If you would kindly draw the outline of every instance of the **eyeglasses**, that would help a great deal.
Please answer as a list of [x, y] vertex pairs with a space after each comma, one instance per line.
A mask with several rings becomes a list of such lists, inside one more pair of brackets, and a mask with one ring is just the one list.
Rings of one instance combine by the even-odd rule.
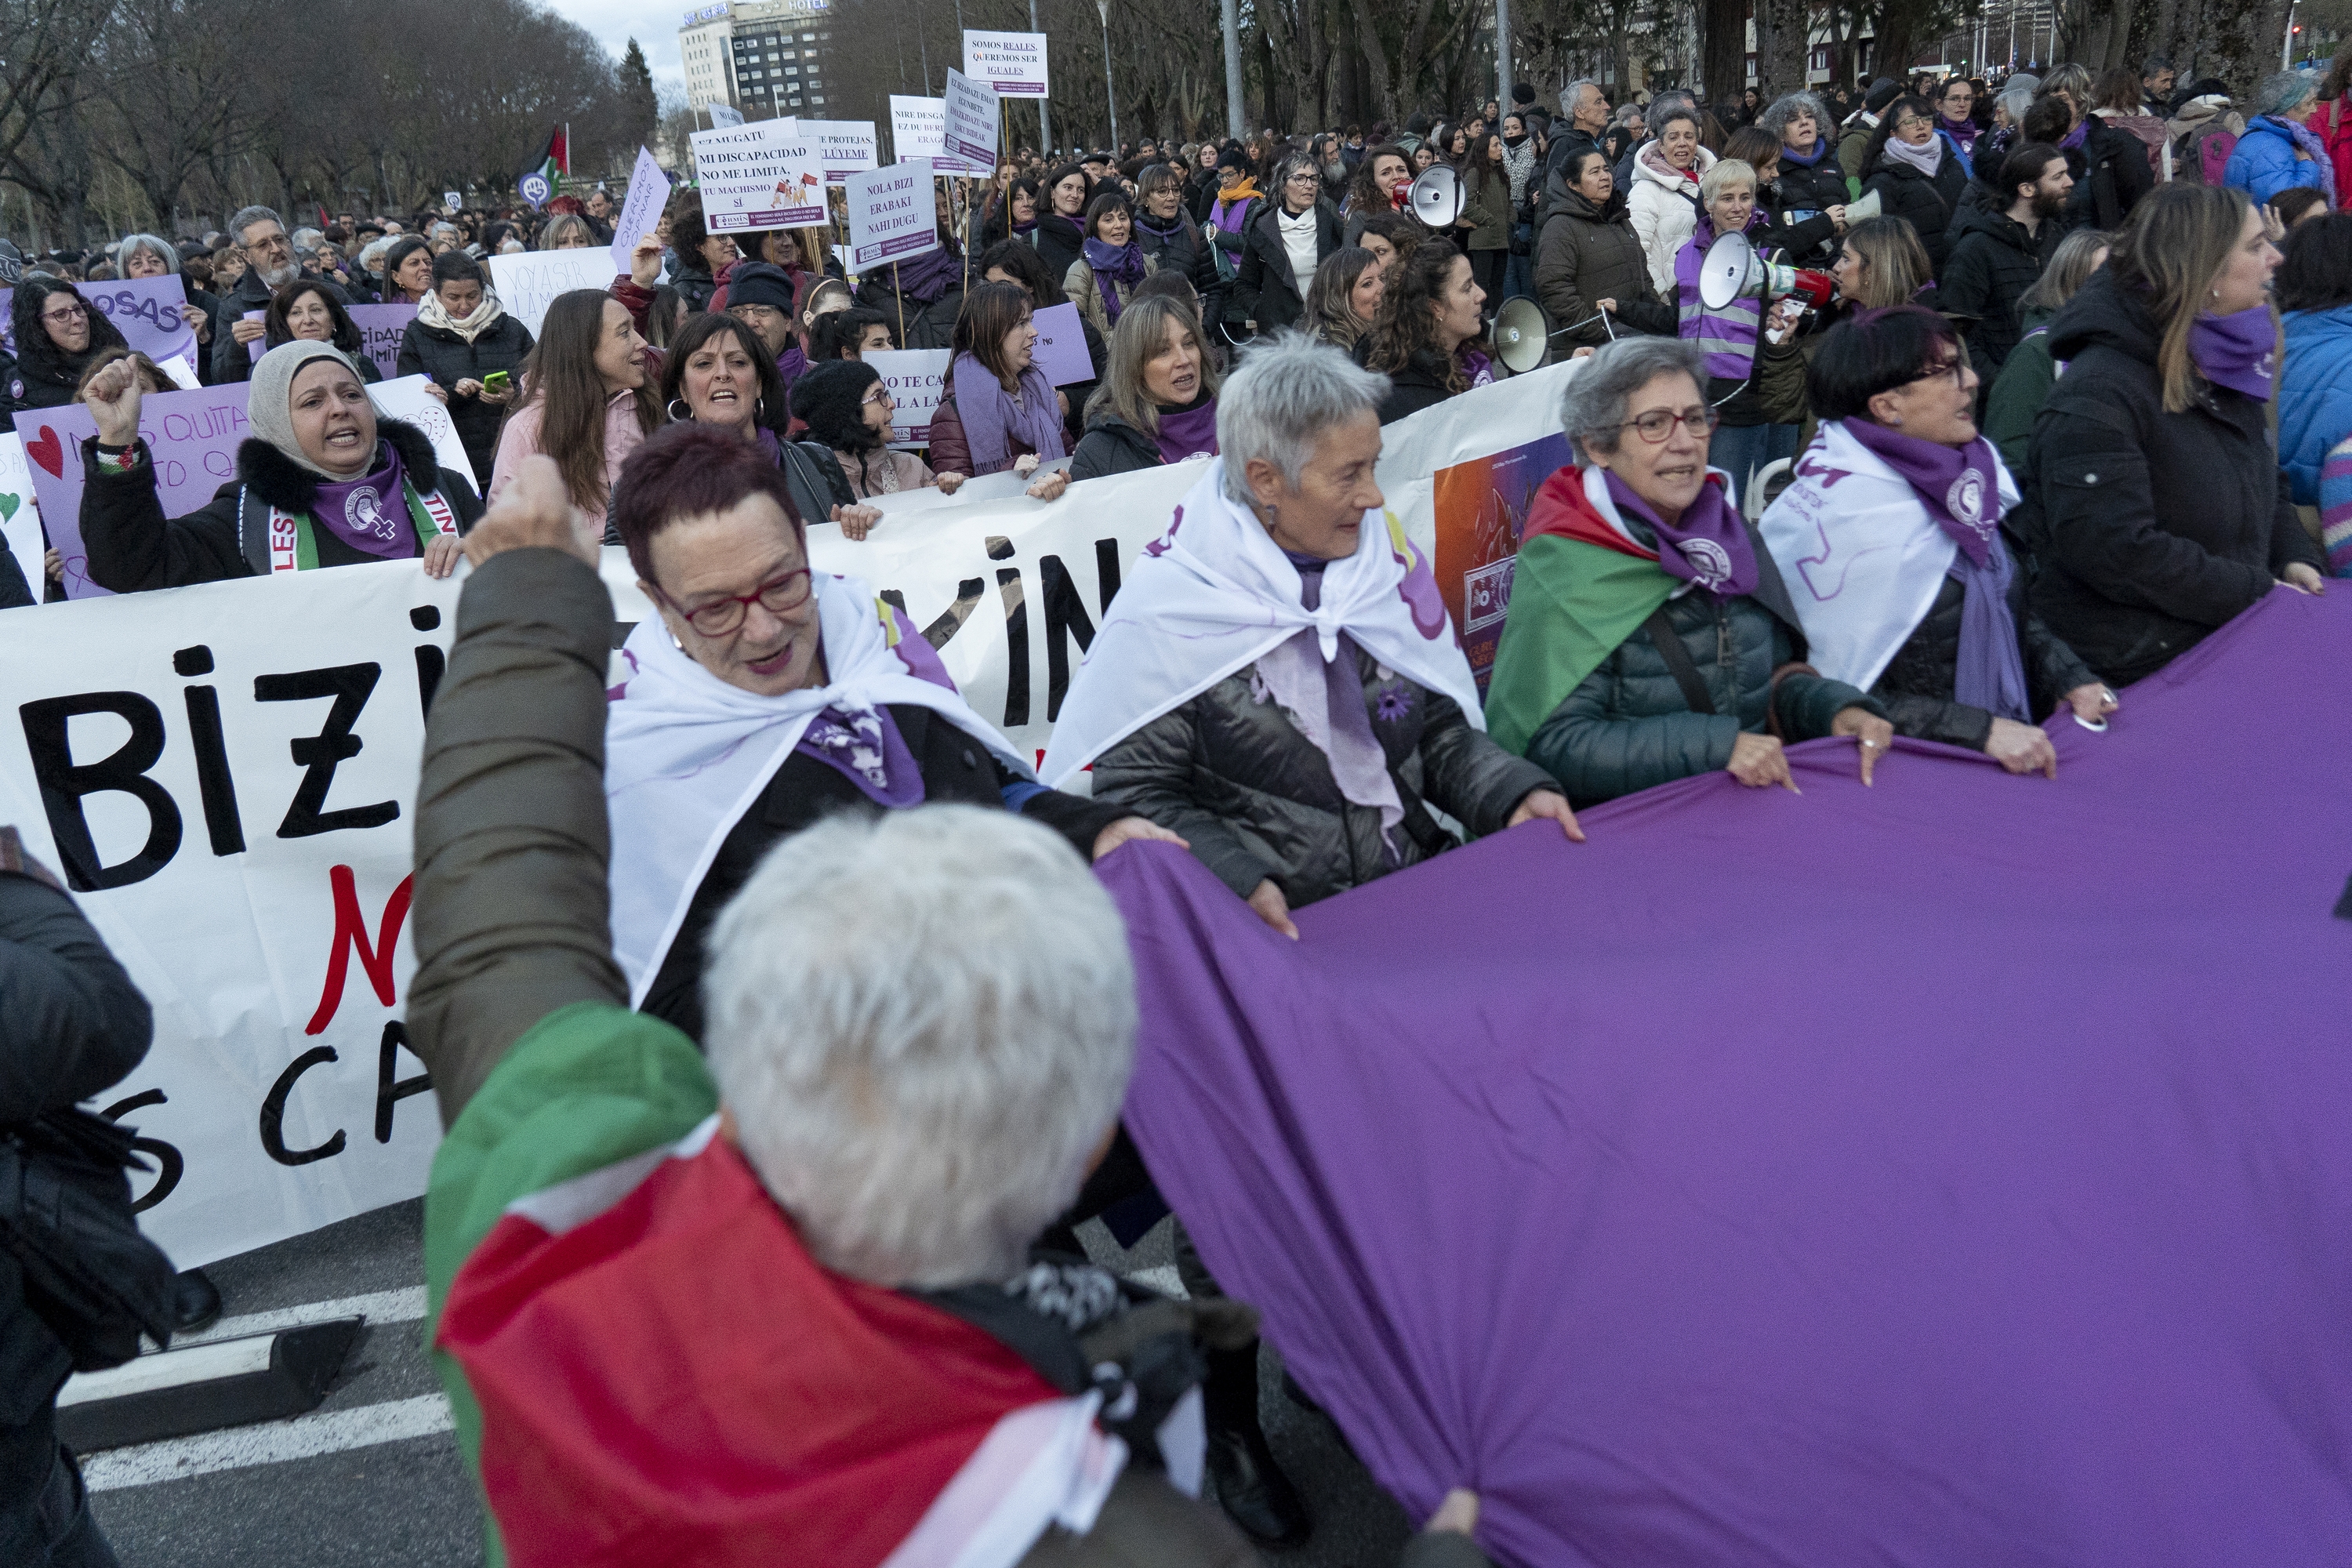
[[861, 400], [861, 406], [868, 406], [891, 404], [894, 400], [887, 386], [878, 384]]
[[87, 315], [85, 308], [78, 303], [69, 303], [60, 310], [44, 310], [41, 318], [43, 321], [62, 326], [85, 319]]
[[1289, 184], [1314, 184], [1319, 180], [1319, 176], [1312, 170], [1306, 170], [1294, 173], [1285, 182]]
[[1959, 357], [1938, 362], [1912, 377], [1910, 384], [1948, 379], [1956, 389], [1962, 386], [1967, 365]]
[[248, 254], [271, 254], [290, 252], [290, 242], [286, 235], [280, 233], [264, 238], [255, 243], [243, 245], [239, 247]]
[[725, 596], [688, 611], [656, 589], [664, 603], [679, 611], [699, 635], [714, 637], [727, 636], [740, 628], [748, 614], [748, 606], [755, 601], [773, 615], [788, 615], [808, 603], [812, 595], [812, 579], [805, 566], [765, 582], [750, 595]]
[[1651, 410], [1633, 420], [1622, 423], [1617, 428], [1633, 428], [1647, 444], [1659, 445], [1669, 439], [1677, 423], [1696, 437], [1708, 437], [1720, 424], [1720, 415], [1710, 406], [1689, 410], [1678, 415], [1666, 409]]

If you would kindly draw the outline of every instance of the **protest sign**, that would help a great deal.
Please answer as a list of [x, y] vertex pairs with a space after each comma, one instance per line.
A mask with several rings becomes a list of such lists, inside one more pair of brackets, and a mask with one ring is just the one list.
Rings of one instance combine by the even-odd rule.
[[919, 164], [896, 164], [851, 174], [845, 183], [852, 268], [857, 270], [938, 249], [940, 244], [931, 176], [928, 168]]
[[708, 228], [714, 234], [823, 225], [828, 220], [824, 204], [824, 176], [811, 139], [793, 119], [782, 119], [693, 132], [690, 137]]
[[407, 304], [352, 304], [346, 309], [361, 333], [366, 356], [373, 363], [380, 375], [388, 381], [396, 375], [399, 351], [408, 324], [415, 318], [416, 306]]
[[505, 310], [538, 336], [548, 307], [558, 294], [575, 289], [604, 290], [613, 281], [614, 274], [608, 251], [590, 247], [586, 247], [492, 256], [488, 258], [493, 286]]
[[854, 174], [877, 167], [878, 160], [878, 136], [873, 121], [845, 121], [802, 120], [797, 122], [813, 142], [827, 184], [841, 185]]
[[746, 122], [740, 111], [729, 105], [712, 103], [706, 106], [715, 127], [740, 127]]
[[613, 272], [621, 275], [629, 274], [631, 252], [647, 236], [655, 232], [671, 191], [667, 176], [651, 153], [641, 146], [638, 151], [626, 194], [614, 226], [614, 238], [610, 249]]
[[432, 443], [438, 464], [479, 489], [469, 458], [445, 405], [430, 392], [431, 377], [421, 374], [379, 383], [366, 389], [379, 416], [415, 426]]
[[175, 356], [194, 357], [197, 351], [194, 332], [180, 312], [186, 300], [182, 279], [174, 274], [158, 277], [79, 285], [84, 297], [93, 308], [109, 318], [132, 350], [160, 363]]
[[43, 597], [45, 549], [37, 503], [21, 437], [14, 433], [0, 434], [0, 531], [37, 602]]
[[1082, 321], [1076, 303], [1066, 302], [1034, 311], [1032, 321], [1038, 333], [1032, 358], [1054, 385], [1060, 386], [1096, 379], [1096, 374], [1084, 335]]
[[443, 193], [443, 205], [447, 214], [454, 215], [462, 207], [462, 198], [460, 193], [453, 190]]
[[967, 29], [963, 31], [963, 73], [1001, 95], [1045, 95], [1047, 91], [1047, 35], [1041, 33], [1007, 33]]
[[943, 100], [944, 115], [943, 147], [948, 155], [961, 160], [971, 171], [984, 174], [993, 169], [998, 130], [996, 96], [983, 84], [950, 67]]
[[929, 440], [929, 425], [942, 397], [942, 384], [953, 353], [950, 350], [931, 350], [869, 352], [863, 355], [864, 363], [875, 368], [895, 403], [890, 440], [895, 445], [926, 447]]
[[889, 95], [894, 157], [898, 162], [938, 158], [944, 154], [944, 104], [942, 99]]

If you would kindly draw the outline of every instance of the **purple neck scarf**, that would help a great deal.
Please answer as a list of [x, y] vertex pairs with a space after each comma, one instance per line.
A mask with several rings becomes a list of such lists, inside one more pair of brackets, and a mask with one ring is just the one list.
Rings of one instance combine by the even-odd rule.
[[1122, 284], [1131, 290], [1146, 273], [1145, 260], [1139, 246], [1131, 238], [1125, 247], [1113, 247], [1097, 238], [1090, 237], [1084, 242], [1083, 256], [1092, 273], [1108, 321], [1116, 324], [1123, 307], [1117, 287]]
[[2280, 119], [2278, 122], [2286, 129], [2298, 150], [2307, 154], [2315, 163], [2321, 179], [2321, 188], [2326, 199], [2327, 209], [2333, 210], [2339, 205], [2333, 158], [2327, 142], [2310, 125]]
[[[1400, 821], [1402, 808], [1389, 772], [1386, 748], [1375, 734], [1363, 691], [1357, 644], [1343, 631], [1339, 634], [1336, 658], [1326, 663], [1320, 658], [1261, 659], [1255, 678], [1269, 697], [1294, 713], [1300, 711], [1305, 691], [1291, 689], [1302, 678], [1300, 665], [1319, 662], [1329, 728], [1327, 759], [1344, 798], [1358, 805], [1396, 804]], [[1331, 563], [1318, 556], [1285, 550], [1286, 558], [1300, 572], [1302, 606], [1311, 611], [1318, 609], [1325, 574]], [[1378, 699], [1383, 721], [1395, 722], [1410, 715], [1409, 686], [1400, 679], [1384, 682]], [[1402, 855], [1384, 811], [1382, 842], [1385, 862], [1391, 869], [1402, 864]], [[1300, 634], [1311, 647], [1312, 632]]]
[[2208, 381], [2266, 404], [2272, 396], [2278, 329], [2267, 304], [2223, 316], [2203, 313], [2190, 325], [2189, 352], [2197, 369]]
[[1008, 468], [1015, 456], [1013, 447], [1016, 440], [1028, 446], [1045, 462], [1066, 456], [1062, 422], [1052, 384], [1034, 363], [1020, 375], [1020, 400], [1006, 392], [997, 377], [969, 353], [959, 354], [950, 367], [957, 408], [977, 472], [983, 475]]
[[795, 379], [808, 368], [809, 361], [801, 344], [795, 341], [776, 360], [776, 368], [788, 405], [791, 392]]
[[2056, 145], [2062, 150], [2080, 150], [2085, 145], [2089, 122], [2087, 118], [2074, 127]]
[[1979, 136], [1979, 130], [1973, 121], [1969, 119], [1955, 121], [1945, 116], [1938, 110], [1937, 122], [1939, 129], [1951, 137], [1958, 145], [1963, 153], [1972, 153]]
[[1165, 463], [1174, 464], [1202, 454], [1215, 455], [1218, 451], [1216, 433], [1216, 405], [1213, 396], [1204, 394], [1191, 405], [1181, 409], [1160, 408], [1156, 439]]
[[1493, 382], [1492, 361], [1484, 352], [1474, 349], [1463, 353], [1461, 365], [1469, 378], [1469, 385], [1473, 388], [1489, 384]]
[[1037, 226], [1037, 220], [1034, 216], [1031, 219], [1013, 223], [1011, 226], [1011, 234], [1025, 237], [1034, 233]]
[[2008, 599], [2013, 569], [1998, 533], [1999, 479], [1990, 443], [1981, 436], [1958, 450], [1893, 431], [1868, 419], [1850, 418], [1842, 427], [1907, 481], [1935, 523], [1960, 547], [1949, 574], [1963, 584], [1964, 598], [1956, 668], [1955, 700], [2021, 722], [2031, 722], [2030, 698], [2014, 619]]
[[909, 260], [893, 264], [897, 289], [909, 300], [928, 304], [935, 302], [943, 296], [959, 277], [961, 263], [959, 258], [943, 247], [924, 253]]
[[404, 464], [390, 441], [378, 442], [379, 468], [362, 478], [340, 483], [320, 481], [312, 506], [312, 515], [346, 545], [363, 553], [384, 559], [405, 559], [418, 554], [420, 547], [415, 524], [406, 504]]
[[1826, 137], [1818, 133], [1810, 153], [1801, 153], [1783, 144], [1779, 153], [1780, 158], [1791, 163], [1809, 168], [1816, 166], [1832, 145]]
[[1621, 512], [1637, 517], [1653, 530], [1659, 543], [1659, 564], [1665, 573], [1727, 598], [1752, 594], [1761, 577], [1753, 545], [1737, 512], [1727, 501], [1723, 487], [1709, 479], [1675, 525], [1669, 527], [1613, 470], [1605, 472], [1608, 490]]
[[874, 803], [886, 809], [901, 809], [923, 804], [926, 784], [892, 715], [884, 708], [848, 709], [827, 707], [812, 721], [794, 750], [836, 769]]

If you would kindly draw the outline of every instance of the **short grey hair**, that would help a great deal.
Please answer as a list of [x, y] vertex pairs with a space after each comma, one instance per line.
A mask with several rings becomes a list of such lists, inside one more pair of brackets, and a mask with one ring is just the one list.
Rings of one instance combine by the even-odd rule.
[[1248, 463], [1260, 459], [1272, 463], [1289, 485], [1295, 485], [1323, 432], [1364, 412], [1376, 412], [1391, 389], [1387, 376], [1357, 365], [1344, 352], [1297, 332], [1284, 332], [1244, 350], [1240, 367], [1224, 384], [1217, 399], [1217, 434], [1227, 496], [1244, 508], [1254, 500], [1245, 479]]
[[1703, 206], [1710, 205], [1727, 185], [1745, 184], [1753, 192], [1760, 188], [1754, 166], [1744, 160], [1736, 158], [1720, 158], [1700, 176], [1698, 195]]
[[381, 273], [385, 256], [394, 242], [393, 237], [386, 236], [369, 242], [359, 253], [358, 261], [362, 268], [371, 273]]
[[454, 243], [463, 243], [463, 233], [456, 225], [446, 220], [431, 223], [426, 231], [426, 238], [437, 239], [445, 236]]
[[1598, 80], [1588, 78], [1569, 82], [1560, 91], [1559, 100], [1562, 116], [1572, 120], [1580, 102], [1583, 89], [1589, 87], [1602, 91], [1605, 100], [1606, 93]]
[[324, 241], [323, 231], [315, 227], [306, 226], [295, 230], [290, 237], [290, 243], [299, 253], [313, 254]]
[[1587, 462], [1596, 454], [1606, 455], [1617, 451], [1631, 397], [1657, 375], [1677, 372], [1689, 374], [1703, 398], [1707, 384], [1704, 354], [1695, 342], [1678, 338], [1628, 335], [1600, 349], [1570, 374], [1562, 397], [1560, 417], [1563, 431]]
[[2317, 95], [2318, 84], [2312, 76], [2290, 70], [2274, 73], [2263, 79], [2256, 96], [2256, 114], [2282, 118]]
[[1138, 1016], [1133, 970], [1118, 910], [1084, 862], [1052, 832], [1004, 810], [930, 805], [903, 811], [836, 816], [779, 844], [713, 926], [704, 989], [708, 1060], [748, 1161], [821, 1265], [884, 1288], [937, 1289], [1012, 1279], [1042, 1230], [1075, 1202], [1092, 1156], [1115, 1127], [1132, 1068]]
[[1996, 109], [2007, 114], [2009, 124], [2021, 127], [2024, 115], [2031, 108], [2036, 94], [2036, 85], [2011, 85], [2005, 88], [1994, 100]]
[[1664, 128], [1677, 120], [1687, 120], [1696, 128], [1704, 130], [1695, 101], [1688, 94], [1676, 90], [1661, 94], [1649, 105], [1644, 116], [1644, 126], [1649, 137], [1662, 138]]
[[1786, 126], [1801, 113], [1813, 119], [1817, 140], [1829, 135], [1834, 127], [1834, 121], [1826, 107], [1815, 94], [1808, 91], [1799, 91], [1781, 95], [1757, 117], [1756, 125], [1778, 139], [1784, 140]]
[[276, 224], [283, 230], [285, 226], [282, 219], [275, 210], [263, 205], [255, 205], [239, 209], [230, 220], [229, 237], [241, 248], [247, 242], [245, 236], [248, 228], [265, 221]]
[[142, 251], [150, 252], [163, 263], [168, 273], [178, 274], [181, 268], [180, 259], [176, 247], [160, 237], [145, 233], [134, 233], [124, 237], [116, 253], [116, 263], [127, 272], [129, 262]]

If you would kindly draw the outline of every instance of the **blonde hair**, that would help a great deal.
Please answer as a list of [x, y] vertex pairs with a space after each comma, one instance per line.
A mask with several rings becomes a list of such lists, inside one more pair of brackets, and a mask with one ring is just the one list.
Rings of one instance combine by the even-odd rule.
[[2112, 246], [2107, 264], [2118, 286], [2144, 296], [2158, 330], [2158, 362], [2167, 412], [2184, 413], [2194, 400], [2197, 378], [2189, 349], [2189, 334], [2243, 229], [2252, 205], [2244, 192], [2231, 187], [2177, 183], [2158, 187], [2137, 205]]
[[1172, 322], [1190, 337], [1200, 355], [1201, 391], [1213, 397], [1219, 385], [1201, 318], [1186, 302], [1168, 295], [1139, 295], [1125, 308], [1113, 332], [1104, 378], [1086, 410], [1090, 416], [1107, 409], [1148, 437], [1157, 437], [1160, 410], [1146, 388], [1145, 377], [1150, 363], [1165, 348], [1168, 325]]

